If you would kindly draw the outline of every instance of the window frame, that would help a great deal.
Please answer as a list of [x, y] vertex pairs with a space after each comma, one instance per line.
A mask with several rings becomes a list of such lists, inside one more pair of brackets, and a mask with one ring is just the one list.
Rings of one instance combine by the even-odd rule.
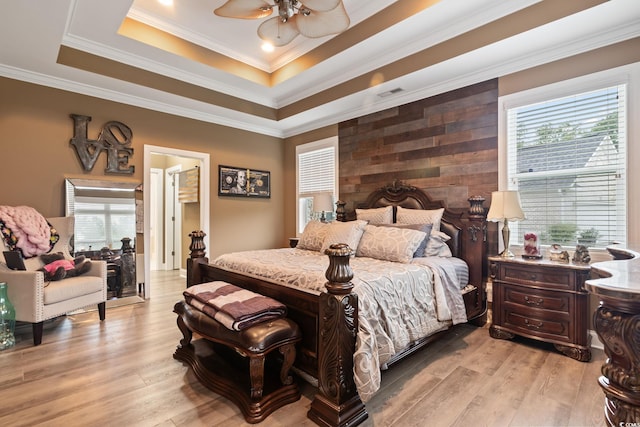
[[629, 166], [640, 162], [640, 149], [638, 145], [640, 133], [640, 125], [629, 119], [633, 117], [637, 117], [640, 110], [638, 103], [640, 99], [640, 63], [629, 65], [550, 84], [506, 95], [500, 96], [498, 102], [499, 106], [498, 123], [498, 190], [509, 190], [508, 175], [509, 159], [507, 135], [508, 131], [508, 125], [507, 118], [509, 109], [590, 91], [601, 88], [623, 84], [627, 84], [626, 97], [627, 104], [625, 122], [627, 127], [620, 132], [625, 132], [627, 156], [626, 161], [626, 242], [640, 242], [640, 224], [634, 220], [640, 212], [640, 193], [634, 194], [632, 190], [632, 183], [637, 182], [640, 177], [640, 171]]
[[299, 209], [300, 203], [300, 191], [299, 158], [301, 154], [303, 154], [328, 148], [334, 148], [334, 174], [335, 172], [333, 191], [334, 200], [337, 200], [338, 192], [339, 162], [339, 143], [338, 135], [328, 138], [298, 145], [296, 147], [296, 163], [295, 167], [296, 179], [295, 211], [296, 223], [296, 236], [300, 236], [302, 229]]

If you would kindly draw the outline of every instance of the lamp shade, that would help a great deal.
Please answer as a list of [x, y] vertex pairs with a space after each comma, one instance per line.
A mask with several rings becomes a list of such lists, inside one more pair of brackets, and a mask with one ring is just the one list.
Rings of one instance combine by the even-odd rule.
[[322, 193], [318, 193], [313, 196], [313, 211], [318, 212], [331, 212], [334, 210], [333, 205], [333, 197], [332, 193], [326, 192]]
[[520, 203], [520, 197], [518, 191], [496, 191], [492, 193], [492, 199], [490, 208], [487, 216], [487, 220], [497, 222], [507, 220], [524, 220], [525, 216]]

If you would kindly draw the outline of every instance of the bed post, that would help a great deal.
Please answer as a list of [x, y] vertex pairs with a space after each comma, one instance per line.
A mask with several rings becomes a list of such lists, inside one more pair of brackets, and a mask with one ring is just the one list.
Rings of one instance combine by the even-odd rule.
[[465, 259], [469, 267], [469, 283], [477, 287], [478, 291], [471, 294], [474, 299], [469, 305], [465, 300], [467, 307], [469, 320], [480, 327], [486, 323], [487, 313], [486, 285], [484, 279], [485, 275], [483, 271], [486, 258], [486, 213], [483, 205], [485, 198], [481, 196], [473, 196], [468, 199], [470, 205], [468, 219], [468, 227], [463, 233], [463, 246], [465, 254]]
[[353, 363], [358, 325], [358, 300], [356, 294], [351, 293], [353, 273], [348, 262], [352, 251], [346, 244], [334, 244], [324, 252], [329, 256], [330, 263], [325, 275], [328, 281], [325, 285], [328, 291], [321, 294], [319, 303], [320, 333], [318, 353], [318, 392], [311, 404], [308, 417], [320, 426], [356, 426], [368, 417], [364, 404], [357, 393], [353, 375]]
[[207, 235], [201, 230], [197, 231], [194, 231], [188, 235], [191, 239], [191, 243], [189, 247], [190, 251], [190, 258], [187, 259], [187, 287], [202, 283], [202, 273], [199, 264], [207, 264], [208, 260], [205, 249], [204, 238]]

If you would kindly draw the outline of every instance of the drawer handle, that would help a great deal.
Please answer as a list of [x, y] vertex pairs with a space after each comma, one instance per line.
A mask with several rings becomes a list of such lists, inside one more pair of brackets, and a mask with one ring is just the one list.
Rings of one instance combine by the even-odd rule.
[[535, 281], [537, 279], [537, 275], [535, 274], [531, 274], [530, 276], [530, 280], [533, 281]]
[[526, 297], [525, 295], [524, 300], [527, 305], [531, 305], [540, 306], [543, 304], [544, 300], [543, 298], [539, 298], [536, 300], [534, 300], [530, 299], [527, 295]]
[[543, 326], [543, 322], [541, 321], [536, 324], [530, 322], [529, 319], [525, 319], [524, 322], [527, 327], [532, 328], [539, 329]]

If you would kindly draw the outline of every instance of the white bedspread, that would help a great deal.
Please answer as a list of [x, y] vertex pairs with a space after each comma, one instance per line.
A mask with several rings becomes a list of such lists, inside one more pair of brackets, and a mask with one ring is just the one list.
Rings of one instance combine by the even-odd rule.
[[[391, 357], [414, 341], [447, 328], [452, 324], [466, 322], [465, 310], [455, 270], [446, 258], [433, 257], [416, 259], [410, 264], [397, 263], [356, 256], [349, 261], [355, 276], [352, 281], [354, 285], [353, 292], [358, 295], [359, 323], [354, 360], [355, 383], [361, 398], [365, 402], [379, 389], [381, 377], [380, 367], [385, 365]], [[252, 276], [256, 276], [315, 292], [324, 292], [326, 280], [324, 275], [329, 263], [328, 256], [314, 251], [285, 248], [231, 253], [220, 256], [212, 263], [219, 267]], [[439, 275], [434, 280], [434, 273]]]

